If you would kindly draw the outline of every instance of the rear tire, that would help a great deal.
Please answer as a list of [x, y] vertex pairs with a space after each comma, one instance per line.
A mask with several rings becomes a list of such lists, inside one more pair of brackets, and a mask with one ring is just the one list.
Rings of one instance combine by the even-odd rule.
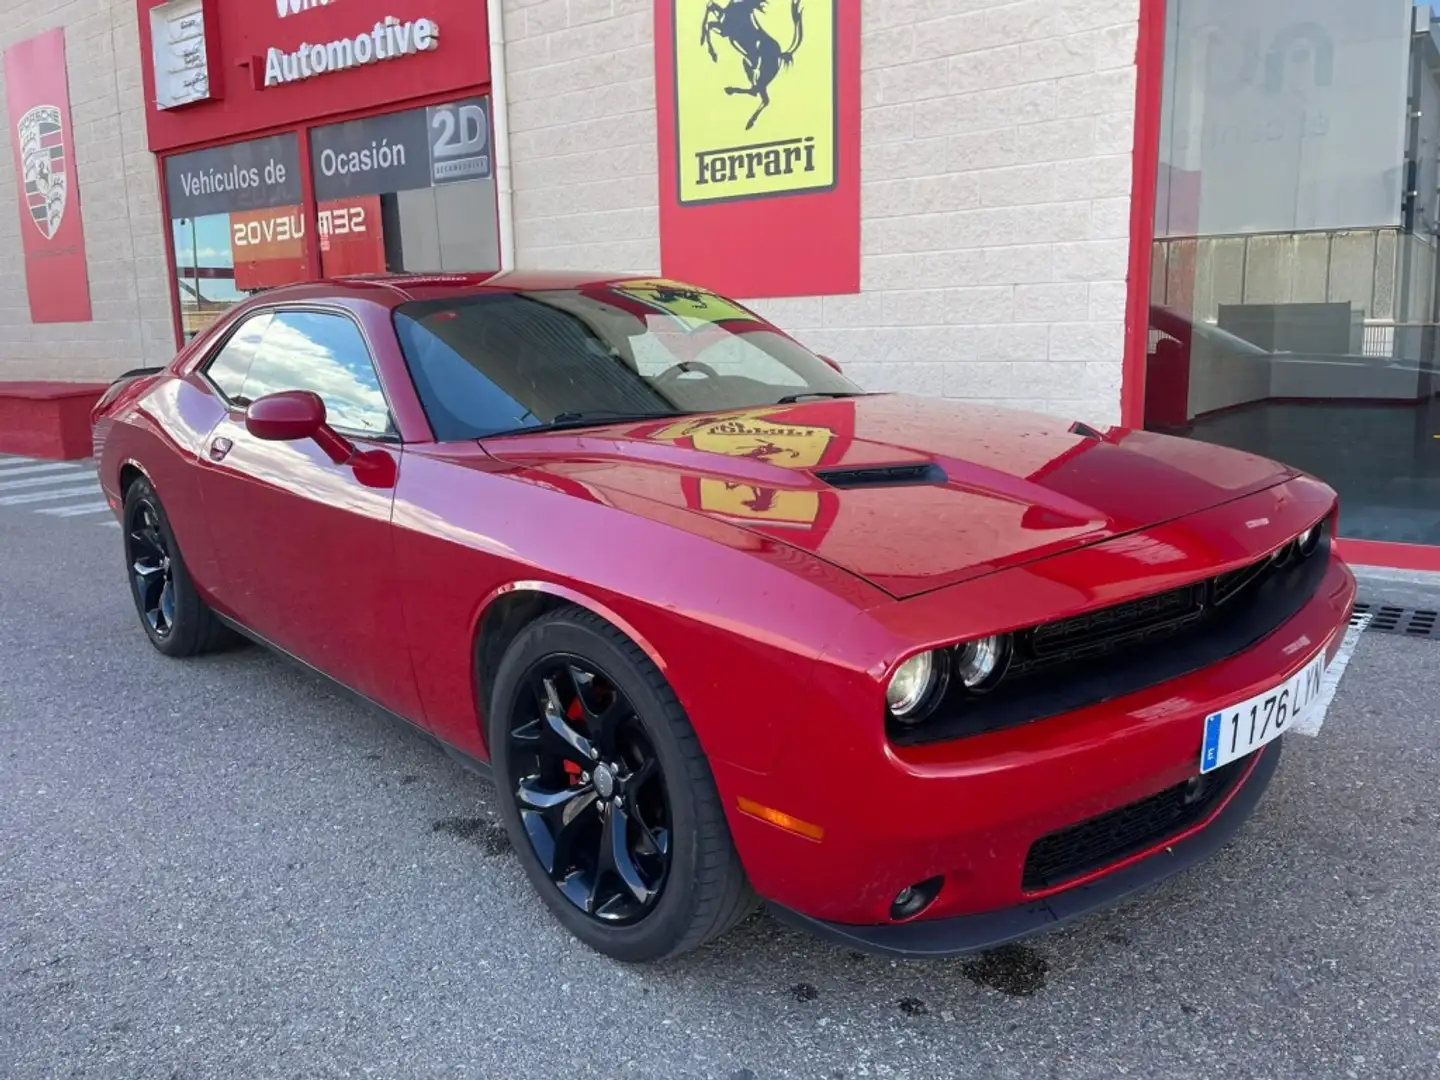
[[682, 955], [725, 933], [753, 911], [758, 904], [734, 847], [714, 779], [691, 725], [668, 683], [642, 650], [602, 618], [575, 606], [544, 615], [521, 631], [501, 660], [487, 717], [487, 733], [502, 815], [511, 841], [534, 887], [559, 921], [586, 945], [609, 957], [633, 964]]
[[182, 557], [161, 502], [149, 481], [140, 477], [126, 491], [122, 515], [126, 567], [132, 595], [144, 631], [154, 647], [163, 654], [175, 658], [195, 656], [218, 649], [235, 639], [200, 597]]

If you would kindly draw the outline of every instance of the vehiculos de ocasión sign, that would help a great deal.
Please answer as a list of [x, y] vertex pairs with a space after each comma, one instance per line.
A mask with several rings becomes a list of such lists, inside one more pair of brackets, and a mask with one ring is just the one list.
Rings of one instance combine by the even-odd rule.
[[92, 316], [70, 114], [63, 29], [55, 29], [10, 46], [4, 53], [5, 89], [17, 180], [27, 287], [31, 319], [33, 323], [88, 322]]
[[740, 298], [852, 293], [859, 290], [860, 238], [859, 169], [859, 0], [656, 0], [656, 57], [662, 273]]

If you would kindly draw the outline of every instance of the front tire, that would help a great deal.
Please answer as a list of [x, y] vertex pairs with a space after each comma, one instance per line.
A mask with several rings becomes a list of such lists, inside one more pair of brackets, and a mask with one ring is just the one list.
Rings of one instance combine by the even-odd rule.
[[714, 779], [697, 739], [673, 691], [643, 651], [611, 625], [581, 608], [565, 608], [540, 618], [520, 632], [500, 663], [486, 725], [505, 828], [532, 883], [559, 921], [589, 947], [623, 962], [648, 962], [683, 954], [724, 933], [754, 910], [756, 902], [731, 839]]
[[232, 637], [201, 598], [186, 567], [161, 502], [148, 480], [136, 479], [127, 490], [121, 517], [127, 571], [132, 595], [143, 629], [154, 647], [164, 655], [177, 658], [193, 656], [217, 649]]

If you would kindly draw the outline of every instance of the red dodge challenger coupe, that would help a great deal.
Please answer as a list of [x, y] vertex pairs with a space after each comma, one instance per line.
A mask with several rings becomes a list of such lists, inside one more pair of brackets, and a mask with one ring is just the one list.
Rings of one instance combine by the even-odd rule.
[[1055, 925], [1197, 863], [1239, 830], [1275, 772], [1283, 735], [1313, 710], [1354, 603], [1354, 578], [1332, 547], [1338, 500], [1327, 486], [1280, 464], [1196, 441], [890, 393], [868, 393], [757, 314], [711, 292], [666, 279], [516, 273], [355, 278], [274, 289], [241, 302], [161, 369], [127, 373], [94, 412], [101, 482], [121, 522], [128, 583], [148, 640], [168, 657], [195, 656], [239, 634], [276, 649], [427, 733], [493, 779], [507, 831], [537, 891], [562, 924], [595, 950], [629, 962], [673, 956], [724, 933], [764, 899], [781, 918], [854, 948], [916, 956], [970, 953]]

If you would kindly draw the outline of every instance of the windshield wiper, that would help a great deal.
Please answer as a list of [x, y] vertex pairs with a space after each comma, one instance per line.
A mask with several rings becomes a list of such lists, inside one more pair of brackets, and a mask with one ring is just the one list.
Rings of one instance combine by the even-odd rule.
[[619, 423], [636, 422], [685, 416], [694, 414], [680, 411], [646, 412], [627, 413], [615, 410], [596, 409], [598, 410], [573, 411], [557, 414], [550, 422], [484, 433], [480, 438], [490, 438], [532, 433], [549, 432], [598, 426]]
[[860, 396], [868, 396], [864, 391], [807, 391], [784, 396], [778, 399], [774, 404], [795, 404], [806, 398], [846, 398]]

